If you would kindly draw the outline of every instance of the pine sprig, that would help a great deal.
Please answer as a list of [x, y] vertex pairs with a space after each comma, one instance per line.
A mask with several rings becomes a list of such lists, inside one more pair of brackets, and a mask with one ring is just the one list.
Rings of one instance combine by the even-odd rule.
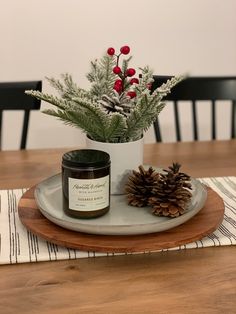
[[163, 105], [162, 104], [160, 109], [160, 103], [156, 104], [156, 106], [150, 104], [148, 97], [145, 93], [136, 106], [131, 112], [130, 116], [127, 119], [127, 129], [125, 135], [124, 135], [126, 139], [135, 140], [139, 139], [142, 135], [144, 131], [148, 129], [155, 119], [157, 111], [163, 109]]
[[156, 101], [160, 101], [167, 95], [171, 92], [171, 89], [184, 79], [186, 78], [186, 75], [182, 75], [180, 76], [172, 77], [172, 78], [167, 80], [167, 82], [162, 84], [159, 88], [155, 89], [155, 90], [152, 95], [156, 98]]
[[125, 73], [128, 68], [130, 62], [132, 58], [132, 56], [131, 56], [128, 58], [123, 60], [122, 65], [122, 72]]
[[122, 138], [125, 131], [126, 125], [124, 117], [120, 114], [116, 113], [112, 115], [109, 122], [110, 122], [106, 129], [106, 142], [119, 142], [120, 140], [120, 138]]
[[64, 99], [71, 100], [72, 97], [85, 97], [90, 98], [90, 97], [89, 93], [85, 90], [81, 88], [73, 81], [72, 76], [67, 73], [61, 75], [62, 81], [52, 78], [46, 77], [46, 78], [52, 87], [54, 87], [59, 93], [63, 100]]
[[86, 114], [82, 112], [78, 113], [79, 112], [69, 111], [66, 112], [61, 110], [46, 109], [48, 110], [43, 110], [43, 113], [56, 117], [60, 120], [61, 120], [67, 125], [68, 125], [79, 128], [84, 132], [90, 137], [95, 135], [95, 140], [99, 141], [103, 141], [103, 132], [101, 132], [101, 129], [99, 124], [98, 126], [96, 122], [95, 124], [91, 117]]
[[[82, 109], [81, 111], [90, 118], [91, 122], [92, 123], [96, 124], [97, 128], [99, 131], [99, 136], [100, 136], [104, 139], [102, 140], [106, 139], [107, 116], [106, 112], [101, 109], [96, 103], [94, 103], [87, 101], [82, 100], [84, 99], [77, 98], [73, 98], [73, 101], [78, 104], [78, 106]], [[78, 116], [80, 111], [79, 111], [77, 116]]]
[[115, 59], [109, 56], [105, 55], [100, 61], [98, 60], [91, 62], [91, 69], [89, 73], [87, 74], [87, 78], [92, 84], [90, 91], [90, 93], [94, 95], [97, 98], [101, 98], [102, 94], [111, 95], [116, 77], [112, 70], [115, 64]]
[[144, 91], [146, 91], [148, 86], [154, 81], [153, 76], [153, 71], [147, 66], [143, 67], [145, 68], [140, 68], [141, 72], [141, 73], [138, 86], [136, 86], [136, 91], [141, 94]]
[[47, 102], [63, 110], [67, 110], [67, 109], [71, 108], [71, 107], [70, 103], [66, 100], [58, 98], [58, 97], [37, 91], [33, 90], [28, 90], [24, 92], [27, 93], [25, 94], [32, 96], [36, 98]]

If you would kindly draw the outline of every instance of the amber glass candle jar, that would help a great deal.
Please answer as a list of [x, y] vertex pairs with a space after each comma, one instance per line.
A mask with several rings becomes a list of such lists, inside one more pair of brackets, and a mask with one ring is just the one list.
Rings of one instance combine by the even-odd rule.
[[65, 153], [62, 158], [62, 183], [63, 205], [64, 212], [68, 215], [77, 218], [94, 218], [103, 215], [109, 211], [110, 203], [110, 156], [105, 152], [97, 150], [83, 149], [79, 150], [76, 150]]

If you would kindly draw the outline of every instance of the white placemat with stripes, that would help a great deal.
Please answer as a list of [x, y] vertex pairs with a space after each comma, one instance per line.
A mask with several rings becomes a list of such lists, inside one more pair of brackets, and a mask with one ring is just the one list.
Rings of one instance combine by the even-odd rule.
[[[17, 205], [20, 198], [27, 189], [17, 189], [13, 190], [0, 190], [0, 264], [8, 264], [57, 260], [72, 259], [90, 257], [115, 255], [111, 253], [102, 253], [88, 252], [61, 247], [51, 243], [33, 234], [22, 225], [19, 219], [17, 209]], [[214, 178], [206, 178], [199, 180], [213, 189], [223, 198], [225, 205], [225, 210], [224, 219], [221, 225], [215, 232], [199, 241], [193, 242], [170, 250], [189, 249], [213, 246], [236, 245], [236, 177], [216, 177]]]

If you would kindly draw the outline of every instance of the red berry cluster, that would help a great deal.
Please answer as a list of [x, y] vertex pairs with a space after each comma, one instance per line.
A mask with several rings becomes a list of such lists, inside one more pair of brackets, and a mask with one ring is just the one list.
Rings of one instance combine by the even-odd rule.
[[[119, 76], [119, 79], [116, 80], [113, 87], [119, 94], [123, 92], [124, 88], [127, 83], [127, 77], [131, 77], [135, 75], [136, 71], [132, 68], [128, 68], [124, 74], [119, 66], [119, 58], [121, 54], [125, 55], [129, 54], [130, 50], [130, 46], [124, 46], [120, 48], [120, 51], [119, 55], [115, 54], [115, 48], [111, 47], [107, 49], [107, 54], [111, 56], [115, 55], [117, 58], [116, 66], [113, 69], [113, 73]], [[133, 78], [128, 81], [128, 85], [138, 84], [139, 82], [138, 78]], [[134, 91], [128, 91], [126, 95], [132, 98], [136, 97], [136, 92]]]

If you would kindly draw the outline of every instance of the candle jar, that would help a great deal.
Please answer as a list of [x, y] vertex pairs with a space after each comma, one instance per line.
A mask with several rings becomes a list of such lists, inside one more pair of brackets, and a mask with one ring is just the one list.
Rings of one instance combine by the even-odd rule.
[[65, 153], [62, 158], [62, 183], [63, 205], [64, 212], [69, 216], [76, 218], [93, 218], [101, 216], [105, 214], [109, 211], [110, 203], [110, 156], [105, 152], [97, 150], [82, 149], [80, 150], [76, 150]]

